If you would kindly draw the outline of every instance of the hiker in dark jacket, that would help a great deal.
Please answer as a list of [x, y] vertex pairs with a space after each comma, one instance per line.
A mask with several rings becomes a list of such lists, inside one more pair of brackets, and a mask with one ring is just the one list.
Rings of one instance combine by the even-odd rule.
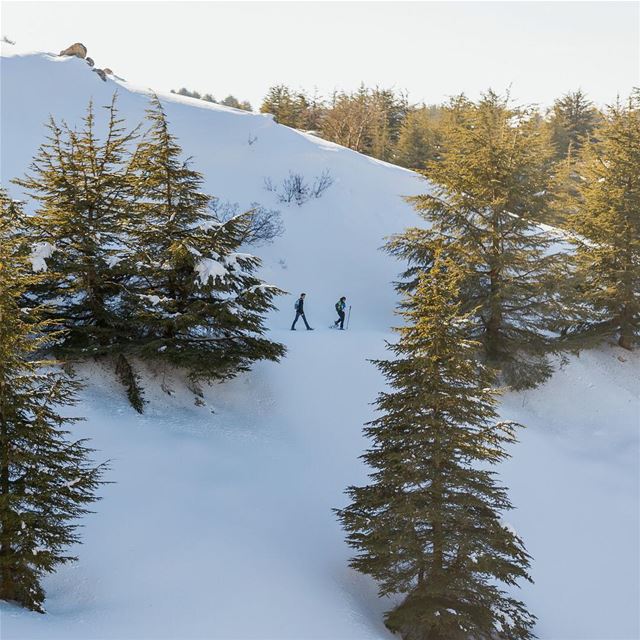
[[342, 330], [344, 330], [345, 311], [346, 303], [346, 297], [342, 296], [339, 300], [335, 305], [335, 308], [338, 314], [339, 318], [334, 323], [334, 327], [338, 327]]
[[290, 330], [295, 330], [295, 326], [299, 318], [302, 317], [303, 320], [308, 331], [314, 329], [308, 325], [304, 311], [304, 300], [306, 296], [306, 293], [301, 293], [300, 298], [296, 302], [294, 306], [296, 311], [296, 315]]

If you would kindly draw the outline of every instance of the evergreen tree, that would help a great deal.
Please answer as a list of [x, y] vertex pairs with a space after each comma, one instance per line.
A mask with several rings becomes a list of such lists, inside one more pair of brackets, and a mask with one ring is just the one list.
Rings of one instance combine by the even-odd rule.
[[308, 101], [306, 95], [302, 92], [296, 92], [284, 85], [278, 85], [270, 88], [260, 108], [260, 113], [271, 113], [275, 118], [276, 122], [290, 127], [304, 129], [306, 128]]
[[583, 340], [600, 339], [606, 335], [618, 335], [618, 345], [630, 349], [640, 341], [640, 93], [636, 91], [625, 105], [619, 103], [609, 109], [597, 134], [599, 141], [586, 144], [577, 167], [579, 174], [569, 225], [576, 233], [571, 236], [575, 246], [575, 267], [579, 299], [578, 304], [587, 313], [584, 322], [573, 329]]
[[402, 125], [406, 118], [409, 110], [406, 96], [400, 94], [396, 95], [393, 90], [376, 88], [369, 93], [372, 107], [372, 118], [368, 128], [367, 141], [365, 152], [374, 157], [387, 161], [393, 160], [393, 153], [398, 141]]
[[378, 88], [368, 89], [363, 83], [357, 91], [350, 94], [343, 92], [334, 93], [331, 103], [323, 117], [321, 133], [324, 138], [363, 153], [385, 160], [392, 159], [393, 151], [398, 140], [401, 126], [408, 111], [407, 98], [402, 95], [396, 95], [393, 91]]
[[432, 114], [432, 110], [422, 107], [409, 112], [403, 122], [399, 132], [398, 140], [395, 150], [394, 161], [402, 166], [424, 171], [429, 163], [437, 158], [439, 143], [439, 135], [435, 123], [435, 119]]
[[555, 148], [555, 156], [559, 162], [555, 171], [555, 197], [549, 223], [567, 230], [569, 216], [578, 195], [580, 177], [577, 164], [583, 145], [594, 139], [596, 129], [601, 120], [602, 116], [582, 91], [578, 90], [567, 94], [555, 101], [550, 117], [545, 124], [550, 132], [552, 142]]
[[316, 88], [313, 94], [305, 97], [306, 105], [304, 125], [303, 129], [317, 133], [321, 132], [323, 120], [326, 114], [326, 106], [324, 100]]
[[[215, 219], [209, 206], [211, 198], [201, 191], [203, 179], [182, 157], [182, 150], [170, 131], [166, 114], [155, 96], [147, 113], [150, 129], [137, 148], [133, 162], [135, 203], [132, 216], [129, 254], [123, 264], [133, 275], [125, 290], [125, 312], [132, 337], [125, 351], [148, 360], [166, 362], [186, 368], [194, 379], [227, 379], [248, 368], [253, 361], [261, 359], [278, 360], [284, 353], [284, 347], [264, 337], [263, 315], [273, 307], [272, 299], [280, 290], [259, 280], [255, 274], [260, 262], [257, 257], [237, 252], [252, 216], [235, 216], [225, 222]], [[129, 374], [126, 363], [120, 359], [120, 369], [135, 395], [135, 377]]]
[[36, 215], [31, 218], [31, 239], [35, 253], [42, 256], [37, 268], [45, 272], [31, 292], [31, 303], [46, 305], [45, 317], [53, 321], [56, 328], [66, 328], [65, 338], [57, 350], [67, 355], [98, 355], [110, 352], [114, 346], [126, 339], [126, 329], [119, 314], [119, 300], [123, 275], [117, 264], [127, 221], [130, 194], [126, 163], [128, 147], [136, 133], [126, 133], [118, 116], [115, 97], [107, 109], [109, 116], [105, 137], [101, 140], [97, 135], [93, 105], [89, 105], [80, 130], [73, 130], [50, 119], [48, 141], [42, 145], [31, 167], [31, 174], [14, 182], [25, 188], [39, 204]]
[[[194, 91], [189, 90], [183, 87], [176, 91], [172, 89], [171, 92], [181, 96], [190, 97], [197, 99], [202, 99], [202, 95], [198, 92], [194, 90]], [[213, 99], [210, 101], [215, 102]], [[211, 94], [205, 94], [208, 96]]]
[[358, 90], [350, 95], [344, 92], [334, 92], [326, 114], [322, 122], [321, 134], [323, 138], [365, 154], [368, 146], [367, 131], [373, 118], [372, 110], [367, 89], [362, 84]]
[[232, 95], [228, 95], [225, 99], [220, 102], [220, 104], [242, 110], [252, 111], [251, 104], [247, 101], [240, 101]]
[[577, 164], [577, 157], [574, 155], [569, 155], [568, 157], [558, 162], [554, 169], [554, 184], [550, 201], [550, 205], [548, 219], [549, 224], [564, 230], [569, 230], [569, 220], [573, 211], [576, 203], [579, 198], [580, 179], [579, 170]]
[[558, 159], [565, 159], [578, 153], [582, 145], [592, 136], [600, 118], [598, 111], [584, 93], [580, 89], [574, 92], [569, 92], [556, 101], [553, 106], [550, 121], [550, 125]]
[[374, 444], [362, 457], [372, 469], [370, 485], [347, 489], [351, 504], [336, 512], [348, 533], [347, 542], [358, 552], [350, 566], [378, 580], [380, 595], [401, 595], [405, 598], [384, 617], [387, 627], [407, 640], [525, 639], [533, 637], [531, 631], [535, 617], [528, 613], [524, 605], [504, 592], [499, 583], [514, 586], [519, 578], [528, 580], [529, 558], [518, 536], [500, 520], [503, 512], [512, 508], [505, 489], [497, 484], [489, 467], [509, 457], [504, 448], [515, 442], [515, 423], [496, 421], [496, 394], [490, 387], [491, 375], [473, 359], [478, 346], [468, 338], [472, 316], [463, 314], [459, 300], [463, 276], [459, 266], [436, 251], [432, 270], [421, 274], [413, 293], [405, 299], [400, 315], [405, 319], [397, 344], [388, 346], [396, 359], [375, 361], [391, 386], [391, 391], [380, 394], [376, 404], [381, 415], [367, 425], [364, 431]]
[[[425, 173], [433, 185], [431, 192], [408, 199], [431, 226], [430, 230], [413, 229], [393, 239], [389, 246], [391, 252], [414, 261], [413, 267], [429, 268], [430, 245], [434, 237], [444, 239], [449, 253], [458, 263], [467, 262], [472, 267], [463, 288], [465, 310], [475, 309], [475, 323], [471, 336], [481, 342], [485, 356], [491, 365], [501, 369], [504, 379], [515, 388], [533, 386], [552, 373], [545, 353], [554, 346], [549, 330], [556, 327], [561, 314], [558, 271], [561, 265], [557, 255], [550, 251], [552, 237], [535, 222], [548, 216], [551, 184], [551, 149], [540, 128], [534, 111], [513, 107], [490, 91], [476, 105], [463, 97], [452, 101], [442, 127], [443, 145], [438, 162], [430, 163]], [[414, 262], [426, 258], [426, 264]]]
[[34, 611], [43, 612], [44, 592], [41, 585], [41, 577], [61, 564], [74, 560], [66, 551], [69, 546], [79, 542], [77, 527], [72, 521], [87, 512], [87, 506], [96, 500], [95, 492], [104, 468], [92, 466], [89, 459], [91, 451], [83, 440], [71, 441], [64, 427], [76, 421], [58, 414], [61, 407], [73, 405], [78, 384], [52, 368], [53, 362], [40, 360], [39, 355], [57, 337], [49, 332], [47, 323], [38, 318], [37, 310], [21, 307], [25, 291], [40, 279], [31, 272], [28, 254], [19, 230], [22, 222], [19, 207], [2, 192], [0, 196], [0, 599], [15, 602]]

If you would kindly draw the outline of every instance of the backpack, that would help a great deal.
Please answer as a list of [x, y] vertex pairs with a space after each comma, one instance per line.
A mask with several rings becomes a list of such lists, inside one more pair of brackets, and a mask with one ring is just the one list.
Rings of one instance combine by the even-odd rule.
[[297, 311], [299, 311], [300, 303], [300, 299], [298, 299], [294, 304], [294, 309]]

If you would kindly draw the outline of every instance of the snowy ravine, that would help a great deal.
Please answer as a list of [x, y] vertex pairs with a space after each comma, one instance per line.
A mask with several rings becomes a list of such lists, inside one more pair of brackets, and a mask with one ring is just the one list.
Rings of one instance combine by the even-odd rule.
[[[150, 404], [142, 417], [134, 412], [111, 375], [92, 364], [78, 370], [87, 385], [75, 413], [88, 418], [75, 431], [90, 438], [98, 460], [112, 460], [95, 514], [85, 517], [78, 562], [45, 579], [47, 615], [34, 614], [0, 602], [0, 639], [192, 639], [197, 638], [314, 639], [391, 638], [381, 620], [391, 601], [377, 599], [375, 583], [348, 568], [349, 551], [331, 509], [345, 504], [344, 487], [366, 481], [366, 471], [358, 458], [367, 445], [360, 432], [384, 381], [367, 359], [384, 356], [396, 298], [391, 284], [402, 266], [379, 250], [386, 236], [418, 221], [402, 197], [428, 188], [417, 175], [276, 124], [268, 116], [246, 113], [186, 98], [162, 95], [173, 131], [206, 179], [206, 191], [244, 208], [253, 202], [281, 209], [286, 231], [273, 245], [253, 250], [264, 259], [263, 278], [291, 292], [277, 300], [280, 309], [269, 317], [270, 336], [288, 345], [288, 355], [280, 364], [262, 363], [230, 383], [205, 388], [205, 406], [198, 406], [177, 374], [163, 380], [175, 393], [163, 393], [158, 379], [144, 372]], [[536, 635], [548, 640], [629, 640], [639, 638], [638, 600], [640, 357], [609, 345], [571, 358], [542, 388], [504, 397], [501, 414], [526, 425], [510, 461], [498, 469], [517, 509], [504, 518], [519, 532], [533, 558], [534, 585], [524, 585], [519, 594], [539, 619]], [[102, 82], [84, 62], [36, 54], [1, 58], [1, 180], [15, 199], [22, 195], [9, 179], [23, 174], [46, 132], [43, 125], [49, 114], [75, 124], [92, 98], [97, 106], [107, 104], [117, 89], [121, 112], [132, 127], [141, 119], [148, 100], [145, 92], [123, 83]], [[278, 204], [275, 195], [264, 188], [265, 177], [277, 184], [293, 170], [311, 181], [327, 169], [335, 182], [322, 196], [300, 206]], [[353, 308], [349, 332], [329, 331], [335, 301], [344, 294]], [[305, 290], [307, 316], [315, 331], [289, 331], [295, 297]]]

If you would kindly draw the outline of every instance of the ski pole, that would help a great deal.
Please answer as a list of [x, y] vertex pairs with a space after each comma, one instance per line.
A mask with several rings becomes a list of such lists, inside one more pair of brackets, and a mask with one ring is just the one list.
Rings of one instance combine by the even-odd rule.
[[347, 319], [347, 330], [349, 327], [350, 318], [351, 312], [351, 304], [349, 307]]

